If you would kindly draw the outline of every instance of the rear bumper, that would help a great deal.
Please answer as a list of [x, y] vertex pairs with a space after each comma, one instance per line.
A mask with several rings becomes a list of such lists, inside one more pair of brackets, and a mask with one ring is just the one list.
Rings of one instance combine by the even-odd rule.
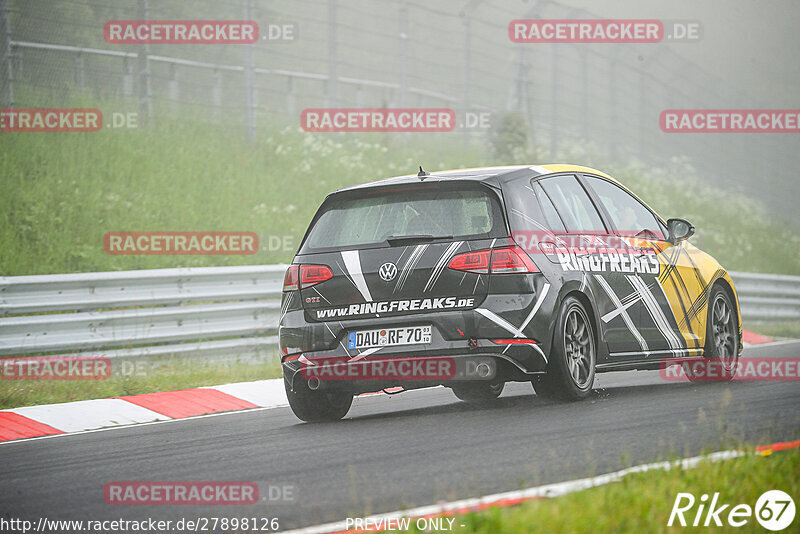
[[[537, 373], [545, 370], [552, 331], [552, 310], [555, 305], [555, 292], [550, 292], [536, 310], [537, 294], [532, 292], [521, 294], [490, 294], [476, 309], [429, 312], [395, 316], [377, 316], [368, 318], [322, 322], [308, 320], [306, 310], [288, 307], [281, 319], [279, 335], [281, 352], [285, 357], [302, 354], [308, 359], [332, 357], [355, 358], [366, 351], [349, 348], [347, 342], [348, 332], [398, 327], [431, 325], [431, 343], [424, 345], [410, 345], [367, 350], [367, 356], [396, 357], [469, 356], [477, 354], [488, 354], [505, 360], [525, 373]], [[490, 340], [518, 338], [534, 340], [535, 344], [498, 345]]]
[[[282, 363], [283, 374], [289, 389], [293, 388], [296, 380], [313, 381], [318, 388], [344, 390], [356, 394], [394, 387], [410, 389], [440, 385], [446, 386], [473, 381], [528, 381], [535, 375], [545, 373], [545, 363], [534, 369], [524, 368], [501, 347], [494, 351], [481, 347], [467, 353], [462, 352], [429, 350], [402, 354], [378, 353], [362, 357], [344, 357], [331, 354], [309, 353], [287, 357]], [[516, 346], [512, 349], [532, 351], [530, 347]]]

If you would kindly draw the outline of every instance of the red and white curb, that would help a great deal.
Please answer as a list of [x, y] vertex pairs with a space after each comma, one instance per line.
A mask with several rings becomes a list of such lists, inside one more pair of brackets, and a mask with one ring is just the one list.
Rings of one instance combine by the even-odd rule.
[[[552, 498], [616, 482], [628, 475], [656, 470], [667, 471], [674, 469], [686, 470], [696, 467], [702, 462], [718, 462], [753, 454], [753, 451], [727, 450], [678, 460], [644, 464], [597, 476], [556, 483], [479, 497], [449, 502], [445, 502], [404, 510], [358, 518], [363, 525], [372, 524], [373, 528], [353, 528], [353, 521], [340, 521], [288, 531], [285, 534], [354, 534], [391, 531], [397, 529], [375, 525], [389, 525], [401, 518], [416, 520], [455, 516], [483, 510], [494, 507], [505, 507], [514, 506], [533, 499]], [[766, 456], [780, 450], [800, 448], [799, 441], [776, 443], [756, 447], [755, 454]]]
[[101, 399], [55, 404], [23, 407], [0, 411], [0, 442], [58, 434], [63, 434], [94, 430], [103, 428], [181, 419], [201, 415], [258, 408], [272, 408], [288, 405], [282, 379], [265, 380], [183, 390], [152, 393], [108, 399]]
[[743, 343], [744, 347], [747, 347], [760, 344], [766, 343], [770, 343], [774, 341], [774, 339], [752, 332], [744, 330], [743, 333]]
[[[0, 442], [96, 430], [105, 428], [182, 419], [217, 413], [288, 406], [282, 378], [257, 381], [128, 396], [108, 399], [98, 399], [56, 404], [29, 406], [0, 411]], [[769, 338], [745, 331], [743, 335], [745, 347], [774, 341]]]

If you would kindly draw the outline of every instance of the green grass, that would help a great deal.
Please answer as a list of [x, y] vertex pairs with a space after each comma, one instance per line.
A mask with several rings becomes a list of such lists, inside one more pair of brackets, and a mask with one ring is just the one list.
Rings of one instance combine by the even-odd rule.
[[[464, 528], [454, 527], [460, 533], [546, 533], [550, 534], [592, 532], [767, 532], [752, 516], [744, 527], [680, 527], [676, 521], [671, 528], [666, 526], [678, 492], [692, 493], [698, 500], [702, 494], [720, 493], [718, 504], [731, 503], [721, 516], [724, 526], [727, 513], [734, 505], [742, 503], [754, 507], [759, 496], [767, 490], [780, 489], [797, 500], [800, 495], [800, 450], [794, 449], [775, 453], [766, 457], [751, 455], [719, 462], [704, 462], [694, 469], [672, 469], [668, 471], [654, 471], [629, 475], [618, 482], [550, 499], [537, 499], [511, 508], [494, 508], [457, 517], [454, 525], [464, 525]], [[691, 512], [684, 515], [690, 525], [698, 508], [696, 503]], [[796, 532], [800, 519], [796, 517], [793, 524], [783, 532]]]
[[[159, 129], [81, 134], [7, 134], [0, 136], [0, 175], [2, 179], [0, 246], [0, 275], [14, 275], [195, 266], [274, 263], [290, 261], [313, 214], [326, 193], [349, 184], [413, 171], [420, 162], [434, 168], [478, 164], [478, 158], [445, 147], [442, 159], [432, 148], [423, 153], [400, 147], [389, 149], [380, 139], [315, 136], [288, 129], [265, 134], [252, 147], [242, 139], [239, 131], [226, 131], [199, 124], [168, 123]], [[252, 256], [109, 256], [103, 251], [102, 236], [109, 231], [253, 231], [259, 235], [263, 250]], [[286, 250], [267, 250], [270, 236], [289, 239], [291, 246]]]
[[771, 323], [767, 322], [745, 322], [743, 326], [745, 330], [749, 330], [769, 337], [777, 338], [800, 339], [800, 322], [794, 321], [784, 321]]
[[[0, 135], [0, 173], [3, 193], [0, 197], [0, 275], [17, 275], [196, 266], [289, 262], [309, 221], [325, 194], [343, 186], [383, 177], [414, 172], [421, 163], [429, 170], [509, 163], [539, 163], [556, 160], [597, 166], [622, 180], [665, 217], [684, 216], [697, 225], [698, 233], [692, 241], [723, 263], [730, 270], [800, 274], [800, 241], [794, 230], [775, 223], [758, 203], [704, 186], [690, 167], [678, 160], [670, 169], [646, 168], [622, 162], [603, 163], [580, 145], [553, 156], [521, 155], [519, 162], [497, 161], [487, 146], [462, 147], [459, 135], [419, 134], [412, 136], [311, 134], [292, 129], [261, 129], [254, 145], [246, 142], [239, 130], [186, 121], [165, 120], [149, 129], [70, 134], [16, 133]], [[109, 256], [103, 251], [102, 236], [108, 231], [252, 231], [260, 235], [262, 250], [251, 256]], [[269, 239], [289, 239], [288, 249], [269, 250]]]
[[261, 363], [214, 363], [192, 362], [183, 358], [163, 358], [151, 363], [129, 364], [112, 362], [112, 375], [106, 380], [0, 380], [0, 409], [41, 404], [58, 403], [192, 388], [281, 377], [281, 371], [277, 358]]

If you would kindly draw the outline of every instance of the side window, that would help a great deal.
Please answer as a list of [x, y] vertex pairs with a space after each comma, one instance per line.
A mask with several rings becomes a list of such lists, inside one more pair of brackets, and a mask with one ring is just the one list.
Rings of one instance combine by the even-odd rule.
[[566, 231], [566, 229], [550, 199], [539, 184], [535, 181], [533, 188], [541, 206], [542, 211], [548, 224], [548, 228], [554, 231]]
[[600, 233], [607, 232], [600, 217], [586, 192], [574, 176], [570, 175], [542, 179], [537, 182], [544, 190], [556, 209], [567, 230], [573, 232], [589, 231]]
[[660, 240], [664, 240], [664, 234], [659, 222], [649, 209], [644, 206], [641, 202], [619, 186], [601, 178], [586, 176], [587, 181], [600, 199], [620, 235], [638, 237], [655, 237]]

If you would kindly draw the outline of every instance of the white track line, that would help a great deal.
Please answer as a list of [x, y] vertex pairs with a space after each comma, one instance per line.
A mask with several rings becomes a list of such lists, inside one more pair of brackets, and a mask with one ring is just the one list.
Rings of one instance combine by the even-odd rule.
[[[481, 497], [424, 506], [401, 511], [372, 515], [362, 519], [373, 521], [381, 519], [414, 518], [445, 514], [462, 513], [476, 507], [484, 507], [501, 501], [512, 500], [555, 497], [615, 482], [630, 474], [656, 470], [668, 470], [678, 467], [682, 469], [694, 468], [702, 461], [716, 462], [744, 456], [750, 453], [728, 449], [703, 456], [698, 456], [675, 461], [644, 464], [602, 475], [490, 495]], [[284, 532], [288, 534], [326, 534], [345, 531], [347, 526], [345, 520], [299, 529]]]

